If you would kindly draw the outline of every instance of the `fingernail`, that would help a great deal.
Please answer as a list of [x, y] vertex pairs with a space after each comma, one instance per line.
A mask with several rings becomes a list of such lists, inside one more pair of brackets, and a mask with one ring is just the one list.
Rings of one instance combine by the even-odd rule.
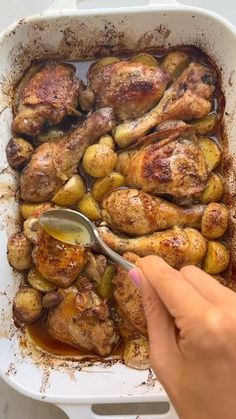
[[129, 275], [132, 280], [137, 287], [140, 288], [141, 286], [141, 278], [139, 273], [138, 270], [134, 269], [132, 269], [129, 271]]

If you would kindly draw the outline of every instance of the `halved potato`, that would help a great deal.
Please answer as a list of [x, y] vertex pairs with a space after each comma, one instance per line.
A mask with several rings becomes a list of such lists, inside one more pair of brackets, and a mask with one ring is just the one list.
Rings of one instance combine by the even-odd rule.
[[102, 274], [101, 279], [99, 283], [97, 288], [97, 292], [100, 297], [109, 299], [113, 297], [113, 285], [112, 281], [114, 274], [114, 266], [112, 265], [108, 265], [104, 273]]
[[125, 344], [124, 349], [124, 356], [123, 354], [125, 364], [130, 367], [133, 368], [137, 369], [142, 370], [148, 369], [150, 367], [149, 358], [149, 347], [148, 340], [143, 337], [142, 337], [127, 341]]
[[85, 183], [83, 179], [80, 175], [76, 174], [75, 174], [65, 183], [57, 193], [53, 196], [52, 201], [58, 205], [66, 207], [70, 207], [75, 205], [83, 196], [86, 192], [86, 187]]
[[219, 147], [216, 143], [216, 142], [209, 138], [205, 137], [201, 137], [198, 139], [200, 147], [203, 153], [208, 167], [211, 172], [213, 170], [220, 164], [222, 153]]
[[90, 192], [84, 195], [84, 196], [78, 203], [77, 207], [78, 211], [79, 211], [93, 221], [99, 220], [101, 218], [101, 214], [100, 209], [97, 203], [94, 199]]
[[194, 127], [196, 134], [204, 134], [213, 133], [216, 129], [218, 123], [218, 119], [217, 114], [213, 113], [210, 114], [204, 117], [193, 121], [189, 123]]
[[155, 67], [157, 67], [159, 65], [156, 59], [151, 55], [147, 53], [141, 53], [132, 57], [131, 57], [130, 61], [133, 62], [138, 62], [148, 66]]
[[87, 148], [84, 154], [83, 159], [83, 165], [84, 169], [90, 176], [97, 177], [103, 177], [108, 175], [112, 171], [116, 164], [117, 158], [117, 154], [108, 146], [104, 144], [93, 144]]
[[211, 202], [216, 202], [220, 201], [223, 195], [224, 191], [224, 187], [222, 178], [217, 174], [212, 172], [208, 180], [206, 188], [203, 191], [200, 197], [200, 201], [205, 204], [207, 204]]
[[65, 132], [59, 128], [57, 127], [51, 127], [45, 132], [40, 134], [35, 137], [35, 143], [37, 144], [41, 144], [47, 142], [57, 142], [62, 139], [62, 137], [66, 136]]
[[208, 241], [206, 254], [202, 264], [202, 269], [208, 273], [212, 275], [215, 275], [220, 273], [224, 271], [228, 266], [230, 258], [229, 252], [225, 244], [215, 241]]
[[113, 63], [116, 62], [120, 61], [120, 59], [116, 57], [108, 56], [109, 57], [105, 57], [97, 61], [92, 67], [93, 71], [96, 67], [97, 70], [97, 68], [105, 66]]
[[108, 146], [109, 147], [113, 150], [115, 149], [115, 143], [112, 137], [113, 136], [111, 136], [107, 134], [108, 135], [104, 135], [100, 138], [99, 143], [99, 144], [103, 144]]
[[172, 51], [165, 56], [162, 62], [161, 67], [172, 76], [173, 79], [177, 78], [180, 74], [187, 66], [189, 62], [189, 58], [188, 55], [183, 52], [179, 51]]
[[201, 232], [206, 238], [211, 239], [215, 239], [221, 237], [225, 232], [227, 228], [229, 215], [226, 207], [224, 204], [216, 203], [210, 203], [204, 211], [201, 222]]
[[96, 201], [101, 201], [106, 194], [110, 192], [114, 189], [121, 187], [125, 185], [125, 181], [124, 177], [120, 173], [113, 171], [107, 176], [106, 177], [95, 180], [95, 181], [92, 186], [92, 194]]
[[29, 271], [27, 277], [27, 279], [29, 283], [32, 287], [33, 288], [43, 293], [54, 291], [57, 289], [57, 286], [54, 284], [45, 279], [37, 269], [36, 267], [32, 267]]

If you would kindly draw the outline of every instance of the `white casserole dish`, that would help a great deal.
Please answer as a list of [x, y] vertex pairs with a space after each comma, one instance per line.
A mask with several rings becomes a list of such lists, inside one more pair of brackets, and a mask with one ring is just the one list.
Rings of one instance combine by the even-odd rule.
[[[229, 144], [227, 156], [230, 160], [231, 168], [234, 164], [236, 147], [233, 142], [236, 135], [236, 55], [231, 52], [236, 43], [236, 29], [223, 18], [211, 12], [174, 3], [168, 4], [163, 0], [161, 5], [157, 0], [128, 0], [129, 8], [124, 0], [116, 0], [114, 8], [110, 4], [110, 0], [101, 0], [96, 10], [98, 0], [80, 0], [76, 6], [76, 0], [57, 0], [52, 7], [40, 15], [24, 19], [9, 27], [0, 37], [0, 163], [0, 197], [0, 265], [2, 273], [0, 283], [0, 375], [8, 384], [27, 396], [57, 404], [73, 419], [101, 418], [90, 410], [93, 403], [137, 403], [168, 400], [166, 395], [160, 384], [152, 378], [151, 373], [129, 369], [122, 364], [83, 366], [76, 362], [63, 361], [53, 356], [46, 356], [41, 352], [33, 351], [30, 345], [15, 327], [12, 318], [12, 301], [20, 281], [20, 275], [13, 272], [8, 263], [6, 255], [6, 247], [8, 234], [16, 230], [18, 205], [15, 200], [16, 184], [16, 175], [8, 166], [5, 154], [5, 148], [11, 134], [11, 103], [9, 96], [12, 87], [35, 58], [56, 57], [71, 60], [93, 56], [104, 47], [104, 52], [108, 45], [113, 54], [122, 45], [132, 49], [141, 49], [146, 47], [167, 46], [183, 44], [192, 44], [200, 47], [213, 58], [222, 72], [222, 85], [226, 100], [226, 111], [225, 122]], [[236, 185], [234, 171], [227, 172], [227, 180], [232, 195], [236, 193]], [[154, 416], [160, 419], [173, 419], [177, 417], [171, 408], [167, 414]], [[231, 216], [234, 216], [234, 204], [232, 200]], [[130, 419], [136, 416], [130, 415], [125, 417]], [[119, 416], [105, 416], [111, 419]]]

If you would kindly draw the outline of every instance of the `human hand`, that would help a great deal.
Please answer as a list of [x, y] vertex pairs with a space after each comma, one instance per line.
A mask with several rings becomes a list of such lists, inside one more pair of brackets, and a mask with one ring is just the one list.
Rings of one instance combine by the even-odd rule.
[[171, 267], [159, 257], [149, 256], [138, 260], [136, 269], [130, 271], [130, 276], [140, 289], [143, 299], [143, 303], [148, 325], [150, 348], [150, 359], [151, 365], [167, 392], [175, 408], [181, 419], [236, 419], [236, 293], [225, 287], [197, 267], [187, 266], [178, 271]]

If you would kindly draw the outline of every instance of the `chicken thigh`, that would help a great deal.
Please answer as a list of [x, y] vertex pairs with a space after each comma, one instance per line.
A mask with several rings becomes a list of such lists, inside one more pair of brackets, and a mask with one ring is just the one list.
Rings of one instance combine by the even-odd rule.
[[125, 122], [115, 128], [114, 133], [114, 137], [117, 144], [121, 147], [125, 147], [135, 142], [153, 128], [162, 122], [171, 119], [181, 119], [186, 121], [203, 117], [209, 113], [212, 107], [212, 97], [215, 89], [216, 77], [212, 70], [198, 63], [192, 62], [166, 91], [161, 101], [149, 112], [137, 119]]
[[176, 225], [181, 226], [187, 226], [200, 228], [201, 220], [205, 207], [204, 205], [194, 205], [189, 207], [183, 208], [173, 204], [168, 201], [161, 198], [152, 196], [139, 190], [126, 188], [128, 189], [118, 189], [113, 191], [104, 198], [102, 202], [102, 214], [103, 220], [107, 222], [109, 226], [130, 235], [141, 235], [151, 233], [155, 231], [167, 229]]
[[[119, 313], [121, 317], [124, 321], [129, 323], [134, 330], [143, 335], [147, 335], [147, 326], [142, 303], [142, 298], [139, 290], [134, 284], [130, 278], [126, 270], [119, 265], [115, 274], [113, 278], [114, 290], [114, 295]], [[137, 261], [138, 257], [137, 255], [130, 253], [126, 253], [122, 256], [134, 263]]]
[[22, 81], [22, 86], [19, 91], [16, 116], [13, 121], [13, 129], [17, 132], [32, 135], [36, 135], [40, 133], [45, 124], [53, 125], [57, 124], [68, 114], [72, 114], [78, 104], [78, 96], [80, 88], [80, 82], [76, 76], [76, 69], [73, 65], [57, 62], [46, 62], [31, 74], [26, 75], [26, 79]]
[[188, 137], [181, 136], [176, 139], [170, 138], [159, 142], [120, 153], [117, 161], [116, 170], [122, 174], [125, 178], [125, 182], [127, 186], [140, 188], [144, 191], [156, 194], [168, 194], [176, 198], [198, 197], [206, 186], [209, 174], [204, 155], [194, 136]]
[[137, 62], [121, 61], [117, 62], [103, 66], [92, 66], [88, 74], [89, 89], [93, 91], [95, 96], [95, 104], [96, 108], [106, 107], [107, 106], [112, 107], [115, 111], [117, 116], [121, 121], [130, 118], [135, 118], [142, 115], [153, 107], [161, 98], [171, 78], [165, 71], [157, 67], [151, 67]]
[[45, 327], [50, 334], [59, 341], [67, 343], [78, 348], [93, 352], [101, 356], [108, 356], [111, 352], [113, 348], [119, 341], [119, 337], [117, 333], [113, 322], [109, 316], [109, 312], [106, 301], [102, 300], [91, 290], [78, 291], [76, 287], [70, 287], [64, 290], [60, 290], [63, 299], [57, 306], [49, 310]]
[[27, 166], [23, 170], [20, 181], [21, 198], [27, 201], [38, 202], [43, 202], [51, 199], [67, 179], [69, 179], [76, 170], [86, 148], [91, 144], [113, 128], [115, 123], [113, 112], [111, 108], [105, 108], [91, 114], [82, 125], [69, 135], [68, 138], [64, 138], [57, 143], [45, 143], [39, 146], [36, 150]]
[[175, 227], [171, 229], [135, 238], [120, 237], [116, 235], [107, 228], [105, 227], [99, 227], [99, 233], [101, 237], [109, 247], [121, 254], [125, 252], [132, 252], [142, 257], [150, 255], [156, 255], [161, 257], [169, 264], [177, 269], [185, 265], [190, 264], [196, 265], [200, 263], [206, 252], [206, 241], [202, 235], [197, 230], [190, 228], [185, 228]]
[[87, 254], [83, 246], [66, 244], [53, 238], [47, 234], [43, 229], [39, 230], [37, 243], [32, 253], [34, 262], [38, 270], [43, 276], [45, 278], [61, 287], [66, 287], [76, 280], [77, 277], [85, 265], [87, 260]]

